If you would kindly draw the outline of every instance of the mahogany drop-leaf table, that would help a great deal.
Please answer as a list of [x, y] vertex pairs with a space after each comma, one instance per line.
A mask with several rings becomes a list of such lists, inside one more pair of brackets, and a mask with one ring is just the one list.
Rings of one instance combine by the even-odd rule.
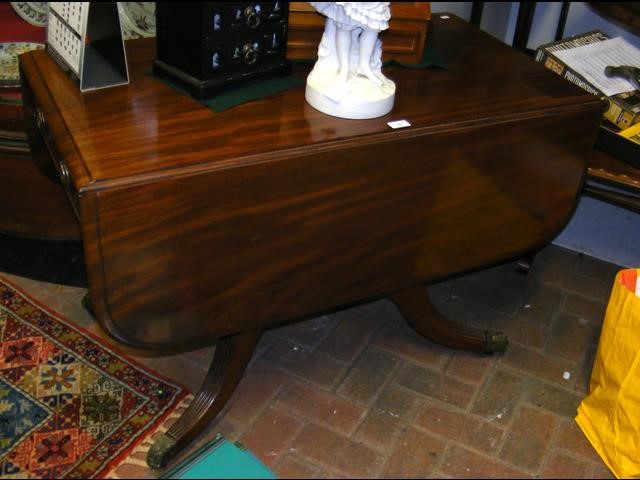
[[[506, 348], [506, 339], [500, 333], [468, 330], [438, 314], [431, 305], [423, 284], [527, 254], [549, 242], [567, 222], [575, 207], [601, 117], [602, 103], [522, 54], [454, 16], [434, 15], [427, 44], [446, 63], [446, 68], [410, 69], [390, 66], [384, 73], [397, 83], [396, 105], [388, 116], [366, 120], [345, 120], [324, 115], [306, 104], [302, 87], [216, 113], [147, 74], [154, 58], [154, 39], [127, 42], [131, 84], [83, 93], [43, 50], [20, 56], [30, 141], [35, 153], [50, 156], [80, 222], [91, 301], [97, 320], [107, 332], [126, 345], [156, 350], [187, 349], [218, 341], [212, 366], [191, 407], [153, 447], [148, 460], [152, 466], [161, 467], [217, 415], [237, 385], [264, 328], [343, 305], [390, 296], [410, 324], [423, 335], [450, 347], [489, 352]], [[393, 130], [386, 122], [405, 119], [411, 127]], [[295, 74], [307, 75], [301, 66]]]

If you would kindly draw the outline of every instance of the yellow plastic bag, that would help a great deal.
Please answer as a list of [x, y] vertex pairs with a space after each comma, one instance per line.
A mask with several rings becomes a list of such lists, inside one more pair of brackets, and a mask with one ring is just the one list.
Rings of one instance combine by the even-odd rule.
[[640, 295], [638, 281], [640, 269], [628, 269], [617, 272], [608, 305], [590, 380], [590, 392], [579, 405], [576, 421], [592, 445], [617, 478], [640, 478]]

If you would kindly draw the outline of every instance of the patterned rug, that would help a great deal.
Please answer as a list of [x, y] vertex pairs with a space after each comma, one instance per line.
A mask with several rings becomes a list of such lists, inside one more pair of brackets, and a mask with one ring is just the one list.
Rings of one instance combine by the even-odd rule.
[[0, 279], [0, 478], [100, 478], [105, 476], [122, 461], [176, 409], [188, 392], [118, 354], [94, 337], [63, 320]]

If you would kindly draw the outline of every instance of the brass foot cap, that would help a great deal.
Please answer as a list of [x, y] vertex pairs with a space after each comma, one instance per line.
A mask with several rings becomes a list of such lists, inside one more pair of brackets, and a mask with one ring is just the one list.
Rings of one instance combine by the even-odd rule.
[[163, 435], [157, 439], [150, 449], [147, 455], [147, 463], [151, 468], [155, 468], [157, 469], [165, 467], [168, 462], [173, 456], [175, 453], [175, 449], [176, 441], [166, 435]]
[[508, 340], [505, 334], [501, 332], [494, 332], [489, 330], [485, 332], [485, 347], [484, 351], [487, 353], [500, 352], [506, 351], [508, 344]]

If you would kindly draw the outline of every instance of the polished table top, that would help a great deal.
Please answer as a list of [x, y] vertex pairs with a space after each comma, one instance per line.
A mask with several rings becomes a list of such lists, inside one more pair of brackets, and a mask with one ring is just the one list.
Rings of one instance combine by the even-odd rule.
[[[316, 111], [304, 102], [304, 88], [297, 88], [264, 100], [250, 102], [218, 114], [148, 75], [154, 55], [154, 39], [129, 41], [127, 48], [130, 65], [130, 85], [80, 94], [79, 90], [44, 51], [31, 53], [24, 66], [28, 71], [34, 63], [47, 83], [53, 110], [59, 113], [64, 126], [73, 138], [73, 144], [65, 153], [78, 191], [103, 188], [111, 184], [143, 181], [147, 178], [171, 174], [173, 170], [220, 169], [295, 153], [297, 149], [329, 148], [337, 143], [346, 143], [362, 135], [374, 136], [378, 140], [429, 131], [433, 132], [488, 122], [504, 122], [514, 118], [549, 115], [559, 108], [592, 109], [583, 92], [568, 82], [559, 82], [552, 73], [512, 48], [495, 49], [496, 40], [483, 32], [468, 28], [468, 24], [455, 16], [445, 20], [435, 14], [427, 46], [432, 46], [447, 65], [446, 69], [411, 70], [394, 67], [385, 69], [385, 74], [397, 83], [396, 103], [390, 115], [372, 120], [349, 120], [333, 118]], [[387, 121], [406, 119], [412, 124], [410, 131], [391, 131]], [[57, 139], [66, 132], [53, 132]]]

